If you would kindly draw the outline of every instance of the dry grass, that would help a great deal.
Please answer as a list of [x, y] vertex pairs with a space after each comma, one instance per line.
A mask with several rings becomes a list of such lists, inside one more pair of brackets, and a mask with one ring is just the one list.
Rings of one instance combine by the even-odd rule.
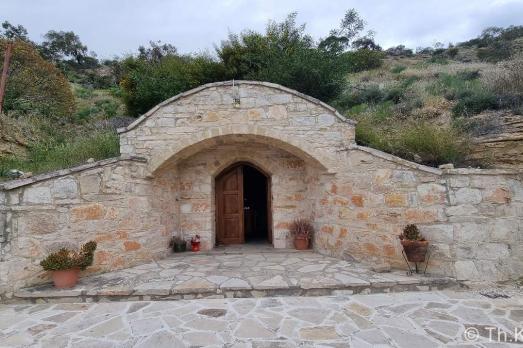
[[523, 55], [513, 60], [499, 63], [494, 67], [483, 72], [481, 79], [484, 84], [495, 93], [503, 95], [512, 94], [523, 94]]

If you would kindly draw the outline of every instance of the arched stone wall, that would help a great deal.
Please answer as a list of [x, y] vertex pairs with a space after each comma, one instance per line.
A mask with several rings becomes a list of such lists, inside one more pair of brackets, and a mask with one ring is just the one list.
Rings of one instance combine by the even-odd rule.
[[337, 152], [346, 150], [348, 146], [354, 144], [354, 122], [338, 114], [335, 109], [315, 99], [275, 84], [249, 81], [238, 81], [234, 83], [228, 82], [209, 84], [174, 97], [157, 106], [128, 127], [119, 130], [121, 139], [121, 153], [128, 155], [142, 156], [148, 160], [150, 173], [154, 173], [174, 156], [179, 156], [182, 151], [203, 149], [214, 141], [217, 137], [230, 136], [249, 136], [256, 137], [257, 141], [279, 147], [300, 157], [312, 158], [321, 163], [330, 172], [336, 172], [338, 163]]
[[187, 239], [196, 234], [202, 236], [202, 246], [206, 251], [214, 246], [216, 234], [215, 227], [215, 178], [225, 169], [235, 163], [242, 162], [252, 163], [268, 174], [271, 180], [273, 245], [278, 248], [292, 247], [292, 242], [288, 235], [288, 226], [293, 219], [301, 217], [309, 218], [313, 216], [313, 208], [318, 188], [320, 177], [326, 173], [326, 169], [318, 162], [307, 158], [303, 159], [278, 147], [269, 145], [263, 142], [253, 142], [251, 137], [232, 137], [228, 136], [219, 138], [219, 140], [195, 153], [190, 150], [191, 156], [174, 156], [163, 166], [155, 172], [155, 177], [163, 177], [168, 173], [176, 173], [175, 186], [177, 210], [179, 214], [179, 224], [173, 228], [173, 233]]

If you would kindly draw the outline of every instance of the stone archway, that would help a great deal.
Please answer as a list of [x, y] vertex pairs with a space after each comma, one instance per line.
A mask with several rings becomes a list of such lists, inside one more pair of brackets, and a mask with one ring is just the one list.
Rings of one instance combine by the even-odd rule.
[[[291, 247], [287, 236], [289, 222], [298, 217], [310, 217], [313, 212], [313, 207], [321, 177], [328, 172], [322, 164], [306, 155], [298, 156], [278, 146], [258, 141], [256, 137], [242, 135], [217, 137], [202, 147], [200, 142], [196, 148], [188, 148], [174, 156], [154, 173], [153, 181], [157, 183], [162, 192], [171, 192], [175, 205], [166, 204], [167, 215], [176, 216], [176, 220], [167, 228], [181, 234], [186, 240], [196, 234], [201, 235], [203, 249], [211, 249], [216, 245], [218, 234], [216, 219], [219, 206], [216, 201], [216, 191], [219, 190], [215, 179], [238, 164], [246, 164], [257, 169], [270, 179], [271, 195], [267, 198], [271, 200], [272, 213], [268, 218], [268, 232], [272, 232], [272, 245], [277, 248]], [[300, 153], [298, 148], [294, 153]]]

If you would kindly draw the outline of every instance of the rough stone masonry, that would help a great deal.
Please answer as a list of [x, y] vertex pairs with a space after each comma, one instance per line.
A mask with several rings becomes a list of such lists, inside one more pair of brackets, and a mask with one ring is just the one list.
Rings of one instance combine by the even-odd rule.
[[0, 293], [8, 297], [15, 289], [49, 280], [38, 264], [48, 252], [65, 243], [75, 245], [94, 238], [99, 243], [94, 264], [87, 272], [101, 272], [124, 268], [164, 257], [169, 253], [168, 240], [173, 234], [188, 239], [196, 233], [201, 234], [203, 249], [212, 249], [215, 244], [214, 178], [227, 167], [239, 161], [253, 163], [271, 176], [273, 246], [279, 248], [291, 246], [287, 230], [290, 222], [297, 217], [312, 218], [317, 232], [313, 242], [316, 252], [346, 259], [369, 263], [389, 263], [394, 267], [404, 267], [398, 235], [406, 223], [417, 223], [433, 248], [429, 271], [466, 280], [506, 280], [520, 277], [523, 269], [523, 173], [517, 170], [437, 169], [416, 164], [376, 150], [356, 145], [354, 138], [354, 123], [329, 106], [313, 98], [275, 84], [249, 81], [237, 81], [208, 84], [176, 96], [160, 104], [125, 128], [119, 130], [121, 157], [0, 184]]

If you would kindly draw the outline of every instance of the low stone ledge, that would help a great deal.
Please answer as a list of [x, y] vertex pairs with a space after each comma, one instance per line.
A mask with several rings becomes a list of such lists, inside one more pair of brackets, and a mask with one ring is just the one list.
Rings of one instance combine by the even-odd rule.
[[395, 280], [391, 279], [379, 279], [369, 282], [315, 284], [302, 284], [294, 286], [256, 286], [247, 288], [235, 287], [192, 288], [184, 289], [171, 289], [168, 285], [163, 288], [157, 287], [148, 288], [144, 285], [139, 289], [122, 288], [92, 289], [81, 288], [60, 290], [53, 288], [51, 284], [16, 291], [13, 298], [3, 302], [14, 303], [24, 302], [37, 303], [76, 302], [97, 302], [149, 300], [174, 300], [204, 298], [239, 298], [285, 296], [328, 296], [338, 294], [363, 294], [414, 291], [422, 291], [437, 290], [462, 287], [455, 279], [444, 277], [412, 277], [409, 282], [404, 279]]
[[0, 184], [0, 190], [8, 191], [20, 187], [25, 186], [44, 181], [80, 172], [87, 170], [107, 166], [122, 161], [131, 161], [143, 163], [148, 161], [144, 158], [136, 156], [123, 155], [118, 157], [106, 159], [73, 167], [36, 175], [28, 178], [11, 180]]
[[523, 170], [519, 169], [498, 169], [464, 168], [442, 169], [432, 167], [416, 163], [379, 150], [359, 145], [350, 145], [348, 150], [357, 150], [362, 151], [383, 159], [414, 169], [438, 175], [489, 175], [493, 176], [498, 175], [523, 175]]
[[523, 170], [517, 169], [491, 169], [469, 168], [456, 168], [452, 169], [443, 169], [443, 175], [523, 175]]
[[127, 295], [118, 294], [110, 295], [90, 295], [83, 293], [80, 295], [76, 292], [68, 293], [64, 291], [60, 293], [56, 292], [53, 296], [45, 296], [35, 293], [30, 296], [20, 296], [18, 291], [13, 298], [3, 302], [10, 303], [80, 303], [103, 302], [136, 301], [166, 301], [196, 299], [248, 298], [273, 297], [302, 296], [310, 297], [319, 296], [342, 296], [356, 294], [368, 294], [402, 292], [415, 292], [465, 288], [461, 284], [451, 279], [432, 283], [424, 285], [418, 284], [399, 284], [384, 286], [378, 286], [379, 284], [371, 286], [340, 287], [336, 288], [313, 288], [307, 289], [295, 287], [280, 289], [229, 290], [225, 291], [166, 294], [161, 293], [157, 294], [152, 292], [142, 295], [134, 293]]
[[354, 145], [349, 146], [349, 150], [357, 150], [368, 153], [375, 156], [388, 161], [392, 162], [414, 169], [426, 172], [437, 175], [441, 175], [443, 170], [431, 167], [413, 162], [384, 152], [379, 150], [367, 147], [354, 144]]

